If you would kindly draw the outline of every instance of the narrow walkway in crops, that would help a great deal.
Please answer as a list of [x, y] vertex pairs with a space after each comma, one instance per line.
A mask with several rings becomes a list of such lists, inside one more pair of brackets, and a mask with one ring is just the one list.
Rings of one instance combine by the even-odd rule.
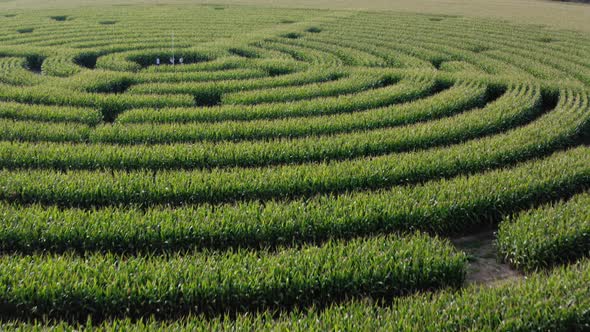
[[460, 250], [464, 251], [469, 256], [469, 263], [466, 280], [466, 284], [489, 284], [516, 278], [520, 278], [521, 274], [517, 271], [512, 269], [506, 264], [500, 263], [497, 259], [497, 250], [494, 242], [495, 238], [495, 229], [489, 229], [476, 234], [461, 237], [452, 239], [453, 244]]

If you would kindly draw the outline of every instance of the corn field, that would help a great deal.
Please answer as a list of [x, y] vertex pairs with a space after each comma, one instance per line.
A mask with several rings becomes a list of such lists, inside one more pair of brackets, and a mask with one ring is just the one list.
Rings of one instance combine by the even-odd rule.
[[[0, 330], [212, 330], [245, 331], [335, 330], [339, 331], [590, 330], [590, 37], [579, 32], [462, 16], [271, 8], [219, 5], [138, 5], [37, 11], [19, 10], [0, 12]], [[512, 280], [487, 284], [469, 280], [473, 258], [453, 240], [493, 229], [496, 260], [519, 275]]]

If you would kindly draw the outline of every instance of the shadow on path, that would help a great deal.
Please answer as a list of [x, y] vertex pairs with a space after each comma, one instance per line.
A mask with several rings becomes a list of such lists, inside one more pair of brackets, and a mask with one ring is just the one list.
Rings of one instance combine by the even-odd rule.
[[466, 284], [490, 284], [498, 282], [523, 277], [518, 271], [512, 269], [506, 264], [500, 263], [497, 258], [497, 249], [495, 243], [495, 229], [489, 229], [476, 234], [450, 239], [458, 249], [463, 251], [468, 255], [469, 263], [466, 280]]

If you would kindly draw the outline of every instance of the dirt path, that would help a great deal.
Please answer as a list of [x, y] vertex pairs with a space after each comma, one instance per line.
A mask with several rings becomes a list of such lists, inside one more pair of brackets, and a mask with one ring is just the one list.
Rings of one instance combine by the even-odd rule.
[[497, 251], [494, 243], [495, 237], [493, 228], [476, 234], [453, 239], [450, 239], [458, 249], [464, 251], [469, 257], [469, 264], [466, 281], [467, 284], [489, 284], [516, 278], [523, 276], [518, 272], [510, 268], [507, 264], [499, 263], [497, 259]]

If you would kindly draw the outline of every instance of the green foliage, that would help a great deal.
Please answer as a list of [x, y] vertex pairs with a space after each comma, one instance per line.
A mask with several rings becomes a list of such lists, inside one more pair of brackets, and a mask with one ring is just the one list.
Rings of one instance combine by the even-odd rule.
[[0, 118], [18, 120], [30, 120], [42, 122], [78, 122], [90, 125], [96, 125], [102, 121], [102, 114], [97, 110], [86, 108], [64, 107], [55, 106], [33, 105], [0, 102]]
[[590, 255], [590, 194], [578, 194], [568, 201], [549, 205], [533, 210], [523, 212], [513, 218], [503, 221], [498, 232], [498, 241], [499, 253], [504, 260], [515, 267], [527, 271], [545, 268], [558, 264], [567, 262]]
[[[280, 120], [267, 122], [255, 121], [239, 126], [226, 122], [220, 125], [198, 126], [186, 126], [195, 132], [199, 131], [204, 139], [218, 139], [230, 133], [233, 139], [248, 138], [257, 135], [303, 137], [299, 139], [276, 139], [268, 141], [226, 143], [222, 142], [203, 142], [199, 144], [145, 145], [65, 144], [29, 143], [16, 143], [0, 142], [0, 165], [7, 168], [23, 167], [38, 168], [81, 169], [108, 168], [113, 169], [152, 169], [199, 168], [237, 166], [258, 166], [292, 162], [322, 161], [330, 158], [341, 159], [364, 155], [371, 153], [376, 155], [428, 147], [498, 130], [506, 119], [501, 107], [477, 110], [463, 115], [476, 121], [465, 120], [465, 130], [454, 126], [454, 119], [369, 132], [355, 132], [360, 126], [375, 127], [416, 122], [429, 117], [444, 116], [446, 112], [459, 112], [464, 108], [481, 104], [484, 91], [482, 87], [458, 87], [431, 98], [380, 110], [375, 109], [361, 114], [284, 121]], [[333, 133], [344, 133], [323, 138], [304, 137], [308, 134]], [[526, 118], [531, 109], [527, 108], [516, 116]], [[164, 132], [161, 127], [151, 126], [151, 132]], [[498, 117], [495, 127], [486, 122]], [[367, 121], [358, 123], [363, 116]], [[513, 97], [507, 97], [506, 101], [513, 101]], [[482, 112], [487, 115], [480, 120]]]
[[[199, 247], [225, 248], [235, 246], [255, 247], [339, 238], [347, 238], [378, 233], [401, 232], [418, 229], [444, 235], [463, 232], [484, 224], [497, 221], [509, 212], [528, 208], [531, 204], [569, 196], [590, 184], [590, 173], [588, 148], [579, 148], [553, 155], [543, 160], [526, 163], [511, 169], [491, 171], [474, 176], [433, 181], [412, 187], [407, 186], [372, 192], [357, 192], [335, 196], [327, 195], [290, 201], [242, 202], [236, 204], [187, 206], [175, 208], [155, 207], [142, 212], [142, 207], [133, 207], [93, 209], [46, 209], [35, 205], [31, 208], [11, 208], [4, 205], [1, 233], [3, 250], [27, 251], [48, 249], [60, 251], [67, 249], [85, 250], [144, 251]], [[61, 177], [49, 172], [7, 173], [2, 181], [5, 192], [3, 199], [24, 202], [37, 202], [61, 205], [118, 205], [124, 202], [149, 203], [159, 202], [172, 204], [210, 198], [207, 191], [197, 198], [198, 180], [170, 176], [164, 179], [152, 179], [146, 171], [142, 177], [117, 172], [113, 180], [105, 173], [71, 173]], [[561, 170], [564, 163], [569, 166], [567, 170]]]
[[468, 235], [501, 222], [497, 240], [501, 258], [526, 273], [588, 257], [587, 191], [590, 186], [590, 153], [587, 145], [590, 129], [590, 40], [581, 34], [483, 19], [442, 15], [268, 8], [222, 5], [92, 6], [92, 9], [12, 10], [0, 15], [0, 321], [17, 320], [0, 328], [74, 328], [64, 321], [88, 322], [86, 327], [114, 329], [295, 330], [587, 330], [588, 263], [557, 269], [552, 276], [533, 275], [508, 287], [501, 284], [455, 292], [465, 280], [473, 283], [478, 259], [456, 251], [446, 237]]
[[[276, 252], [262, 251], [255, 252], [240, 250], [220, 253], [204, 252], [189, 254], [174, 254], [161, 257], [139, 256], [126, 258], [109, 254], [99, 254], [82, 257], [63, 255], [4, 256], [0, 260], [1, 283], [0, 294], [0, 307], [3, 316], [15, 318], [67, 317], [80, 320], [91, 314], [98, 319], [117, 316], [144, 317], [151, 315], [165, 317], [193, 312], [214, 314], [266, 309], [289, 308], [310, 305], [322, 305], [332, 301], [365, 296], [385, 299], [419, 290], [458, 287], [465, 277], [465, 254], [457, 253], [449, 242], [422, 235], [401, 238], [379, 237], [348, 242], [329, 242], [319, 247], [309, 246], [293, 249], [281, 249]], [[61, 276], [59, 283], [46, 283], [57, 275]]]
[[1, 327], [6, 330], [16, 329], [42, 331], [49, 329], [64, 330], [93, 331], [97, 328], [106, 331], [143, 331], [147, 330], [168, 331], [274, 331], [313, 330], [374, 331], [378, 330], [397, 331], [435, 330], [440, 331], [477, 330], [527, 330], [573, 331], [586, 329], [590, 324], [587, 313], [590, 295], [587, 285], [590, 281], [590, 263], [585, 261], [579, 264], [554, 270], [548, 276], [544, 273], [533, 274], [524, 279], [505, 283], [493, 287], [485, 286], [472, 286], [460, 291], [447, 290], [434, 294], [426, 293], [395, 300], [382, 306], [378, 301], [356, 300], [323, 308], [314, 308], [288, 313], [274, 314], [268, 311], [255, 314], [241, 314], [234, 318], [224, 317], [209, 319], [201, 315], [190, 316], [173, 322], [148, 319], [134, 321], [127, 319], [106, 321], [94, 327], [91, 319], [79, 324], [71, 324], [60, 322], [38, 322], [26, 323], [15, 321], [6, 321]]
[[423, 78], [417, 82], [410, 79], [397, 84], [363, 92], [355, 93], [334, 97], [323, 97], [307, 100], [302, 100], [290, 103], [286, 107], [285, 103], [272, 103], [249, 106], [237, 105], [223, 105], [219, 107], [202, 108], [197, 112], [192, 109], [181, 108], [152, 110], [146, 109], [132, 110], [120, 116], [120, 121], [127, 123], [143, 123], [147, 122], [166, 123], [189, 122], [211, 122], [235, 120], [273, 119], [291, 117], [318, 116], [331, 114], [350, 113], [409, 101], [426, 95], [436, 88], [436, 84], [433, 80]]

